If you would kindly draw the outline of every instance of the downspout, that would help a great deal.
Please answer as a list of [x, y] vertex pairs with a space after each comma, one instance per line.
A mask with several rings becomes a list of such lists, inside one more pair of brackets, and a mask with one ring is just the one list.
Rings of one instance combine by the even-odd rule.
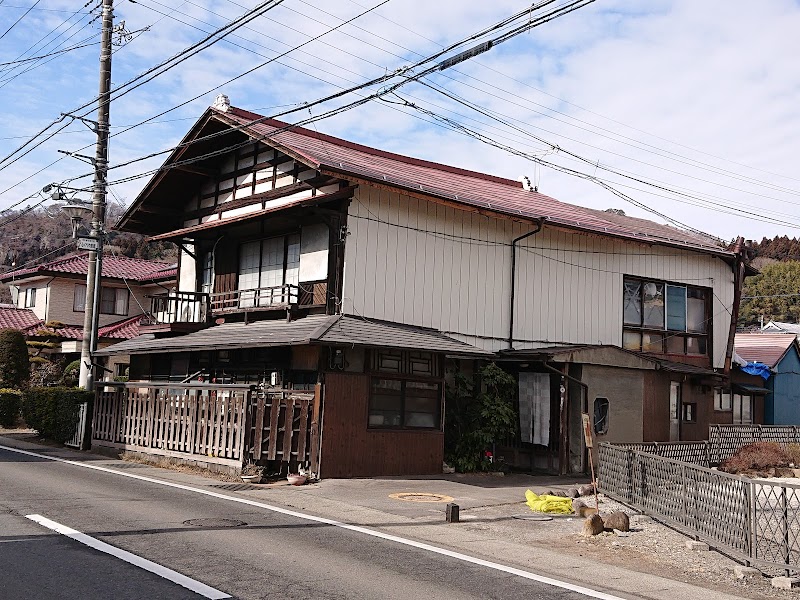
[[729, 376], [731, 368], [732, 358], [734, 350], [734, 342], [741, 301], [742, 291], [745, 275], [745, 256], [746, 250], [744, 246], [744, 239], [738, 236], [734, 249], [735, 255], [735, 262], [733, 267], [734, 273], [734, 295], [729, 333], [724, 365], [724, 374]]
[[536, 221], [536, 229], [513, 239], [511, 243], [512, 249], [511, 278], [510, 307], [510, 321], [508, 339], [508, 350], [513, 350], [514, 315], [516, 271], [516, 252], [517, 248], [516, 244], [523, 239], [530, 237], [538, 233], [542, 230], [544, 218]]

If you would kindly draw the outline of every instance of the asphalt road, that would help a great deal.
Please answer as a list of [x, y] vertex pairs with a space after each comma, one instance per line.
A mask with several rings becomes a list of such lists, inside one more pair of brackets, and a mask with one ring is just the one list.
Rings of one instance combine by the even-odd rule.
[[[0, 449], [0, 598], [4, 600], [181, 599], [204, 597], [157, 575], [53, 531], [26, 517], [35, 514], [175, 571], [238, 599], [277, 598], [351, 599], [369, 598], [470, 599], [475, 598], [580, 600], [585, 595], [413, 547], [289, 515], [178, 489]], [[125, 472], [135, 472], [135, 465], [124, 462]]]

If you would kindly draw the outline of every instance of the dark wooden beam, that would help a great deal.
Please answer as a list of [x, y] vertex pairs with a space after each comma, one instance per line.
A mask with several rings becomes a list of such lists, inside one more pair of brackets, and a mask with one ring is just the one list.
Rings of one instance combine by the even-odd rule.
[[174, 167], [175, 170], [206, 177], [214, 177], [217, 175], [217, 171], [212, 169], [203, 168], [193, 164], [186, 164], [184, 165], [179, 165]]

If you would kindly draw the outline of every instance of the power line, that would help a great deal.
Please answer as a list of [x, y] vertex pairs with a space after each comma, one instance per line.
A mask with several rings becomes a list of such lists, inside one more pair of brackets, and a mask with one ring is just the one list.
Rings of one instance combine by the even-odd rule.
[[[61, 54], [90, 46], [99, 44], [100, 41], [73, 46], [65, 49], [59, 50], [46, 54], [28, 58], [7, 62], [0, 63], [0, 66], [5, 66], [24, 63], [32, 61], [36, 61], [45, 58]], [[7, 138], [0, 138], [1, 139], [9, 139]]]
[[36, 2], [29, 8], [4, 32], [0, 36], [0, 41], [26, 16], [42, 1], [40, 0], [36, 0]]

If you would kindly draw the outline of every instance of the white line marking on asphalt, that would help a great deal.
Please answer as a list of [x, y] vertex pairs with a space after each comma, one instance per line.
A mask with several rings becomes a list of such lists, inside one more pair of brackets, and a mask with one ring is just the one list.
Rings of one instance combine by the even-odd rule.
[[302, 513], [245, 498], [239, 498], [199, 488], [120, 471], [109, 468], [36, 453], [16, 448], [0, 445], [0, 449], [89, 469], [113, 474], [160, 485], [255, 507], [313, 522], [324, 524], [356, 532], [452, 558], [549, 585], [555, 587], [572, 591], [582, 595], [600, 600], [625, 600], [624, 598], [538, 574], [460, 553], [428, 544], [377, 531], [366, 527], [348, 524], [322, 517]]
[[142, 569], [148, 571], [212, 600], [219, 600], [231, 598], [230, 595], [188, 577], [168, 568], [121, 549], [108, 544], [37, 514], [25, 515], [29, 519], [49, 529], [99, 551], [113, 556]]

